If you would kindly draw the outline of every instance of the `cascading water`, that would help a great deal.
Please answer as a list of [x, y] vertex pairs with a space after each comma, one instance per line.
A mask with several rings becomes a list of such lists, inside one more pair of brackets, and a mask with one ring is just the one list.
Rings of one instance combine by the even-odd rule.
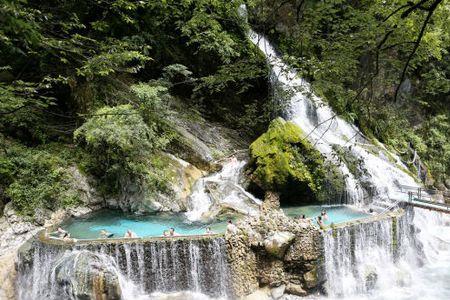
[[402, 249], [409, 249], [412, 235], [406, 221], [407, 216], [392, 219], [388, 217], [378, 221], [356, 224], [325, 233], [324, 240], [325, 240], [326, 288], [327, 294], [331, 297], [347, 297], [358, 294], [364, 294], [376, 289], [382, 290], [396, 284], [400, 270], [396, 264], [397, 260], [404, 256], [399, 253]]
[[99, 293], [107, 294], [108, 299], [158, 299], [153, 294], [163, 294], [187, 291], [195, 295], [206, 294], [216, 298], [227, 297], [229, 290], [229, 273], [226, 258], [225, 239], [212, 237], [201, 239], [177, 239], [151, 240], [139, 242], [122, 242], [79, 244], [74, 248], [40, 243], [35, 243], [33, 250], [19, 258], [18, 298], [22, 300], [59, 299], [63, 294], [65, 299], [79, 299], [84, 295], [91, 297]]
[[255, 198], [252, 194], [247, 192], [239, 183], [240, 177], [247, 161], [237, 159], [233, 157], [223, 164], [222, 170], [218, 172], [208, 176], [200, 178], [195, 184], [192, 192], [189, 198], [189, 209], [185, 216], [191, 221], [198, 221], [210, 218], [219, 213], [223, 207], [230, 208], [240, 213], [253, 215], [257, 213], [258, 205], [262, 202]]
[[[447, 284], [450, 280], [450, 216], [411, 207], [405, 217], [398, 218], [394, 223], [390, 219], [369, 223], [359, 224], [324, 234], [325, 246], [326, 289], [329, 294], [327, 298], [366, 299], [450, 299], [450, 288]], [[398, 184], [417, 186], [416, 180], [404, 172], [406, 168], [397, 156], [391, 153], [381, 144], [373, 145], [361, 134], [357, 128], [341, 119], [320, 99], [312, 93], [310, 85], [298, 76], [297, 72], [285, 64], [267, 40], [261, 35], [251, 32], [249, 37], [264, 53], [272, 69], [271, 79], [273, 84], [280, 86], [290, 96], [289, 109], [286, 113], [287, 118], [296, 123], [305, 133], [309, 141], [328, 159], [336, 163], [346, 177], [346, 188], [352, 203], [361, 207], [371, 203], [384, 206], [386, 202], [390, 203], [405, 199], [405, 196], [398, 192]], [[347, 151], [360, 162], [363, 175], [358, 177], [351, 173], [349, 167], [338, 159], [339, 153], [335, 150], [340, 148]]]
[[[373, 196], [374, 192], [381, 199], [397, 199], [405, 197], [398, 192], [398, 184], [417, 186], [416, 181], [402, 170], [406, 168], [396, 155], [389, 153], [383, 145], [376, 145], [370, 144], [358, 129], [334, 114], [330, 107], [325, 104], [321, 99], [314, 95], [309, 84], [298, 76], [297, 72], [284, 63], [277, 53], [264, 36], [251, 32], [250, 37], [253, 43], [257, 45], [266, 56], [272, 70], [272, 83], [279, 86], [290, 96], [289, 109], [286, 113], [287, 117], [298, 125], [306, 135], [309, 141], [324, 155], [339, 166], [346, 179], [346, 189], [352, 204], [359, 205], [367, 204], [372, 199], [364, 196], [365, 192]], [[335, 149], [337, 147], [343, 147], [361, 161], [363, 169], [367, 170], [368, 175], [365, 179], [375, 191], [365, 191], [362, 186], [362, 178], [356, 178], [345, 163], [338, 160], [339, 155]]]

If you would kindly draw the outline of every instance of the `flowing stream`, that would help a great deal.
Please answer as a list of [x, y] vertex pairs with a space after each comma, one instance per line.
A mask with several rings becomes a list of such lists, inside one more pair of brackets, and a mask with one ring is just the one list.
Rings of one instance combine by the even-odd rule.
[[[253, 43], [257, 45], [265, 55], [272, 70], [271, 78], [273, 86], [277, 86], [283, 90], [282, 95], [289, 95], [289, 107], [286, 113], [288, 119], [296, 123], [303, 131], [311, 143], [324, 155], [330, 160], [336, 162], [346, 179], [346, 187], [350, 199], [350, 203], [361, 206], [370, 202], [373, 198], [398, 200], [404, 196], [398, 192], [398, 184], [418, 186], [415, 180], [401, 169], [406, 169], [397, 156], [391, 153], [381, 144], [376, 145], [371, 144], [356, 127], [340, 118], [318, 97], [314, 95], [309, 84], [298, 76], [297, 72], [284, 63], [273, 47], [264, 36], [251, 32], [250, 37]], [[366, 171], [362, 178], [358, 178], [349, 171], [353, 168], [338, 159], [339, 155], [335, 147], [343, 148], [362, 163], [360, 169]], [[371, 187], [370, 191], [363, 188], [362, 182], [366, 182]], [[284, 101], [279, 98], [274, 101]]]
[[[409, 208], [405, 216], [394, 221], [390, 219], [348, 227], [324, 234], [326, 281], [325, 287], [328, 299], [450, 299], [450, 219], [447, 215], [416, 208]], [[416, 180], [405, 172], [406, 168], [395, 154], [391, 153], [381, 144], [371, 144], [355, 126], [338, 117], [321, 99], [314, 95], [309, 84], [298, 76], [297, 72], [284, 63], [281, 58], [264, 36], [251, 31], [250, 36], [253, 43], [257, 45], [265, 55], [272, 71], [271, 78], [273, 85], [283, 90], [282, 95], [289, 95], [289, 107], [285, 114], [288, 120], [295, 122], [303, 131], [310, 142], [328, 159], [336, 163], [346, 178], [346, 189], [350, 197], [350, 203], [365, 209], [368, 205], [380, 205], [385, 207], [405, 198], [398, 191], [398, 185], [418, 186]], [[338, 149], [343, 149], [360, 162], [359, 175], [351, 173], [352, 168], [339, 158]]]
[[239, 183], [246, 161], [237, 159], [233, 157], [226, 161], [220, 171], [208, 176], [200, 178], [195, 184], [192, 192], [189, 198], [189, 209], [186, 215], [187, 219], [191, 221], [199, 221], [214, 217], [224, 208], [228, 208], [245, 215], [253, 215], [257, 213], [261, 201], [245, 190]]

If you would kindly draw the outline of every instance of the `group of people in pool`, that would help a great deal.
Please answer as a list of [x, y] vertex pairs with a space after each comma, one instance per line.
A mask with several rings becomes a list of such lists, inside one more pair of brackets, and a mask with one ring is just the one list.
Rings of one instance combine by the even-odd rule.
[[[329, 218], [326, 210], [322, 210], [320, 215], [315, 218], [317, 225], [321, 228], [322, 228], [326, 225], [323, 223], [329, 219]], [[310, 223], [313, 224], [313, 219], [311, 218], [307, 218], [305, 214], [302, 214], [300, 218], [299, 219]]]
[[[181, 235], [177, 233], [173, 227], [163, 231], [162, 237], [172, 237], [179, 236]], [[114, 233], [111, 233], [105, 230], [100, 230], [100, 238], [110, 238], [114, 237]], [[138, 235], [134, 232], [128, 229], [124, 235], [124, 238], [138, 238]], [[204, 234], [208, 235], [210, 234], [214, 234], [210, 227], [206, 227], [205, 232]]]

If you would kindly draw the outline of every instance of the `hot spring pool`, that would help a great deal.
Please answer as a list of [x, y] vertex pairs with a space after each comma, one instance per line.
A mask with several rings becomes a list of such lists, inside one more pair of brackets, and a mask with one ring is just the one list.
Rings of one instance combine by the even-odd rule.
[[100, 231], [104, 230], [114, 234], [113, 238], [123, 237], [125, 233], [128, 229], [136, 233], [138, 237], [157, 237], [163, 235], [163, 231], [173, 227], [178, 235], [200, 235], [205, 233], [206, 227], [210, 227], [214, 233], [221, 233], [225, 232], [227, 219], [217, 220], [212, 223], [188, 223], [182, 214], [160, 214], [162, 213], [140, 216], [126, 213], [114, 210], [103, 210], [90, 214], [80, 218], [73, 218], [61, 224], [60, 227], [69, 232], [72, 238], [81, 239], [95, 239], [100, 238]]
[[336, 224], [358, 219], [370, 216], [370, 214], [357, 210], [349, 206], [339, 205], [341, 206], [320, 206], [313, 205], [309, 206], [289, 207], [283, 207], [283, 211], [290, 217], [294, 217], [299, 216], [305, 214], [307, 218], [314, 218], [320, 215], [322, 210], [326, 210], [328, 216], [328, 220], [325, 220], [325, 224], [329, 225], [332, 223]]

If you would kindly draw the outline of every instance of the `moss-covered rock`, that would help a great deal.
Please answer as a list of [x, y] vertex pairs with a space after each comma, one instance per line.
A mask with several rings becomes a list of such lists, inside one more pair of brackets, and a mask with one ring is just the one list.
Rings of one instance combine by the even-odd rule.
[[325, 161], [324, 157], [311, 145], [300, 128], [292, 122], [277, 118], [270, 125], [266, 133], [263, 134], [251, 144], [250, 149], [251, 162], [250, 163], [250, 171], [253, 181], [264, 190], [274, 190], [279, 192], [284, 203], [289, 202], [301, 203], [319, 201], [326, 201], [331, 197], [330, 193], [343, 192], [345, 185], [344, 180], [342, 175], [336, 167], [330, 163]]

